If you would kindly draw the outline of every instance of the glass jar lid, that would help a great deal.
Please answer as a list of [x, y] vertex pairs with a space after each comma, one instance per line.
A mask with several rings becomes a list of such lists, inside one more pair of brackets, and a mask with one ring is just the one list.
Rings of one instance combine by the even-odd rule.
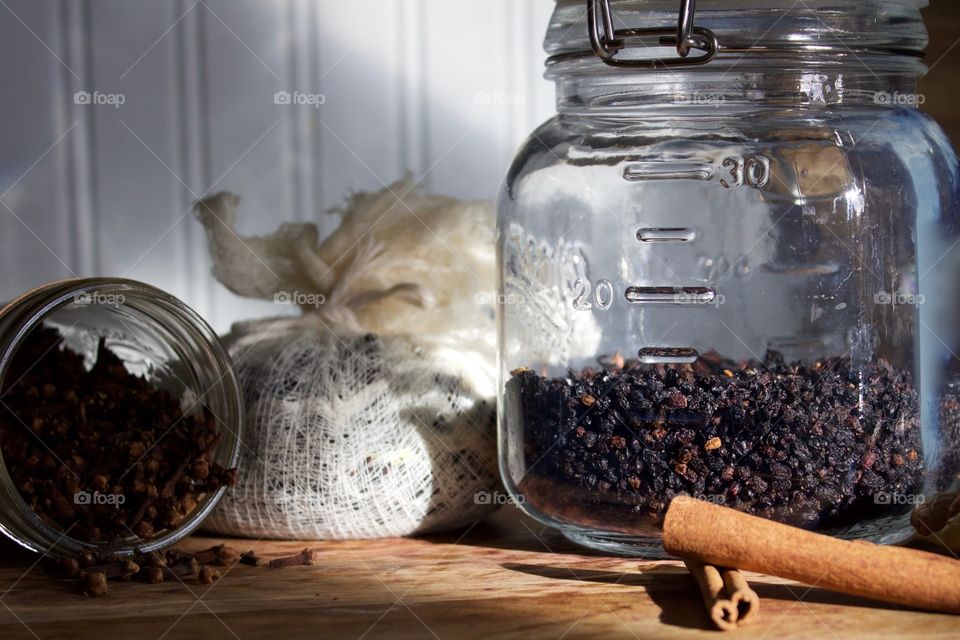
[[557, 6], [550, 23], [545, 42], [549, 65], [580, 58], [598, 58], [610, 66], [658, 68], [703, 64], [714, 59], [757, 55], [798, 57], [859, 56], [922, 57], [929, 38], [919, 9], [928, 4], [927, 0], [786, 0], [668, 0], [557, 0]]

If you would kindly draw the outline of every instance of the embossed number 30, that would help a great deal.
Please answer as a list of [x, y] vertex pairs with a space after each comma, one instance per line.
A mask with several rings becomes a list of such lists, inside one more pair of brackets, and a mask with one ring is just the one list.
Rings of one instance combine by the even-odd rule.
[[769, 180], [770, 172], [770, 160], [764, 156], [758, 155], [753, 155], [746, 158], [738, 157], [729, 157], [723, 160], [722, 166], [728, 170], [729, 174], [720, 180], [721, 184], [724, 188], [733, 189], [746, 185], [758, 189], [764, 187]]

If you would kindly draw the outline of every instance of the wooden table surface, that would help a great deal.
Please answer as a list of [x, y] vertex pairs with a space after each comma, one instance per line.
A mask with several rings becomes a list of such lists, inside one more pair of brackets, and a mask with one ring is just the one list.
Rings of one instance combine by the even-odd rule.
[[[293, 554], [308, 545], [318, 553], [314, 566], [274, 569], [236, 565], [211, 587], [192, 580], [154, 585], [118, 582], [104, 598], [86, 598], [76, 593], [74, 582], [45, 575], [35, 557], [6, 542], [0, 543], [0, 638], [133, 638], [151, 640], [163, 638], [236, 638], [241, 640], [311, 638], [431, 638], [440, 639], [521, 637], [530, 639], [617, 638], [813, 638], [960, 638], [960, 617], [897, 609], [780, 580], [747, 574], [762, 600], [761, 616], [754, 623], [728, 635], [710, 629], [694, 583], [679, 562], [612, 558], [588, 552], [506, 507], [488, 521], [461, 532], [428, 538], [316, 543], [230, 540], [238, 550], [255, 549], [264, 557]], [[217, 543], [221, 539], [194, 536], [180, 548], [196, 550]]]

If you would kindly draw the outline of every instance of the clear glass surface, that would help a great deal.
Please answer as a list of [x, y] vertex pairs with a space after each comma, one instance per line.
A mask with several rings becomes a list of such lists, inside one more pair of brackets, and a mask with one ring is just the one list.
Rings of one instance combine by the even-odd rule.
[[[39, 328], [55, 329], [61, 337], [57, 348], [66, 348], [84, 356], [90, 367], [94, 364], [101, 337], [106, 347], [122, 360], [127, 370], [180, 399], [183, 411], [201, 411], [205, 405], [216, 417], [223, 439], [214, 451], [212, 461], [226, 468], [236, 467], [243, 404], [228, 354], [221, 348], [214, 332], [199, 316], [180, 301], [146, 284], [120, 279], [79, 279], [47, 284], [23, 295], [0, 310], [0, 388], [6, 388], [8, 368], [23, 341]], [[98, 546], [73, 537], [39, 518], [21, 497], [0, 457], [0, 531], [29, 549], [52, 555], [73, 555], [83, 549]], [[226, 487], [203, 496], [181, 525], [145, 540], [132, 535], [129, 539], [109, 542], [111, 552], [122, 554], [165, 548], [193, 532], [218, 501]]]
[[[921, 501], [957, 488], [960, 469], [960, 335], [948, 318], [957, 311], [960, 182], [956, 157], [939, 127], [915, 109], [919, 61], [907, 56], [784, 56], [720, 61], [688, 71], [628, 72], [611, 70], [595, 60], [573, 59], [550, 69], [558, 84], [559, 115], [535, 131], [518, 153], [501, 193], [498, 217], [501, 471], [525, 511], [587, 545], [619, 552], [659, 556], [659, 525], [670, 497], [688, 494], [781, 521], [843, 537], [898, 543], [913, 533], [909, 515]], [[910, 3], [872, 3], [902, 8]]]

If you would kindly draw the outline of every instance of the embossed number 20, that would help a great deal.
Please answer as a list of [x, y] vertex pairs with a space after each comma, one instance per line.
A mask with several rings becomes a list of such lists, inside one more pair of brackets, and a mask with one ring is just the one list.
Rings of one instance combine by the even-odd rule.
[[[595, 303], [596, 307], [601, 310], [606, 310], [610, 308], [612, 304], [614, 295], [612, 284], [607, 280], [599, 280], [594, 287], [589, 280], [583, 279], [577, 279], [573, 286], [575, 295], [573, 302], [573, 308], [580, 311], [593, 309]], [[593, 303], [589, 300], [592, 296]], [[593, 296], [590, 295], [592, 290]]]
[[721, 185], [726, 188], [733, 189], [746, 185], [753, 188], [762, 188], [767, 184], [770, 174], [770, 159], [761, 155], [751, 155], [746, 158], [738, 157], [727, 157], [721, 165], [729, 171], [729, 175], [721, 179]]

